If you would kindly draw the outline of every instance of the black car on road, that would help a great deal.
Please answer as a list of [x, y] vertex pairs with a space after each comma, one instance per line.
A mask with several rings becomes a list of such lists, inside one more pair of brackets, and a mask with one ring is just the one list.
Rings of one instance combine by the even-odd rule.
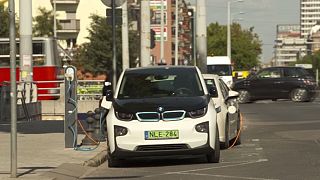
[[239, 92], [239, 97], [238, 99], [240, 103], [247, 103], [256, 100], [269, 99], [273, 100], [282, 99], [290, 99], [295, 102], [299, 102], [312, 101], [316, 95], [317, 84], [315, 78], [308, 72], [304, 68], [298, 67], [271, 67], [262, 69], [255, 74], [250, 76], [246, 79], [238, 81], [233, 84], [232, 89]]

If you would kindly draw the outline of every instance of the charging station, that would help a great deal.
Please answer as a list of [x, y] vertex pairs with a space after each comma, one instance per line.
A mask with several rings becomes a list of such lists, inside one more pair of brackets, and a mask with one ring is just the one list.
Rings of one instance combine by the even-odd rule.
[[64, 122], [65, 142], [65, 148], [76, 148], [77, 144], [77, 92], [77, 81], [76, 72], [77, 72], [75, 67], [71, 65], [66, 65], [65, 67], [64, 65], [65, 78], [64, 82], [65, 86], [65, 107]]

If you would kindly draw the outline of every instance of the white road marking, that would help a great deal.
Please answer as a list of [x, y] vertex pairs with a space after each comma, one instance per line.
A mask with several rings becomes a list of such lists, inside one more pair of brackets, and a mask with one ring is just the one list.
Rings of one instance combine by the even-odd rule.
[[[178, 174], [189, 173], [199, 171], [209, 170], [216, 169], [231, 167], [233, 167], [245, 165], [257, 163], [264, 162], [268, 161], [268, 159], [258, 159], [260, 160], [253, 161], [249, 161], [236, 164], [220, 166], [218, 167], [210, 167], [206, 168], [194, 169], [182, 171], [170, 172], [160, 174], [156, 174], [147, 176], [144, 177], [151, 177], [167, 175], [174, 174]], [[266, 179], [260, 179], [262, 178], [258, 179], [259, 180], [268, 180]], [[213, 176], [215, 175], [210, 175]]]
[[263, 178], [247, 177], [234, 176], [218, 175], [208, 174], [196, 173], [178, 173], [181, 174], [190, 175], [205, 176], [219, 177], [222, 178], [238, 179], [254, 180], [279, 180], [277, 179], [269, 179]]

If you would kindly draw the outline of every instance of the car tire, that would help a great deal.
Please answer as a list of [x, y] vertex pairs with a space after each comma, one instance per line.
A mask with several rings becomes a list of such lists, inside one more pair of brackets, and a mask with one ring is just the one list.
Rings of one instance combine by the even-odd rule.
[[211, 153], [206, 155], [207, 159], [208, 162], [211, 163], [219, 163], [220, 159], [220, 150], [219, 135], [218, 125], [216, 125], [216, 130], [215, 145], [214, 153]]
[[225, 142], [222, 142], [222, 147], [221, 145], [222, 149], [226, 149], [229, 148], [230, 144], [228, 143], [230, 142], [229, 135], [229, 131], [230, 127], [229, 129], [229, 123], [228, 116], [225, 118], [227, 119], [225, 127]]
[[297, 88], [293, 90], [292, 90], [290, 94], [290, 99], [294, 102], [301, 102], [308, 101], [308, 99], [309, 99], [307, 90], [303, 88]]
[[239, 97], [237, 98], [239, 103], [246, 103], [250, 102], [250, 95], [249, 91], [245, 90], [239, 90], [238, 93], [239, 93]]

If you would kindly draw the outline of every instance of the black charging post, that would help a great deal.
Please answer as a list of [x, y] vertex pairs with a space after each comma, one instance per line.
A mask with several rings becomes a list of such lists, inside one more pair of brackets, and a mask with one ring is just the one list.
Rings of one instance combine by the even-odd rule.
[[74, 66], [68, 65], [64, 65], [65, 78], [64, 82], [65, 86], [65, 106], [64, 123], [65, 143], [65, 148], [75, 148], [77, 145], [77, 84], [76, 69]]

